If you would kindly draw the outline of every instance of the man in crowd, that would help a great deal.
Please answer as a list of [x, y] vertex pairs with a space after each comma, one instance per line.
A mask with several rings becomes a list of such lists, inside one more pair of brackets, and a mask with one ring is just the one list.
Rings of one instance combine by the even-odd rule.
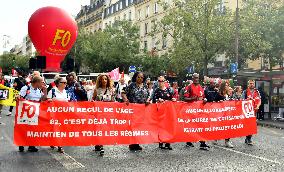
[[69, 95], [70, 99], [70, 101], [86, 101], [88, 100], [87, 95], [87, 93], [83, 86], [82, 87], [78, 81], [77, 83], [77, 78], [75, 73], [73, 71], [66, 76], [67, 82], [66, 90], [68, 95]]
[[[31, 84], [29, 85], [23, 86], [20, 91], [20, 97], [26, 100], [35, 101], [37, 102], [44, 101], [47, 99], [47, 88], [42, 84], [43, 80], [40, 76], [34, 76], [31, 81]], [[31, 152], [36, 152], [39, 150], [34, 146], [29, 146], [28, 151]], [[19, 151], [22, 152], [24, 151], [24, 146], [19, 146]]]
[[[256, 116], [257, 111], [258, 111], [261, 104], [261, 97], [259, 92], [255, 87], [255, 81], [253, 80], [249, 80], [248, 83], [248, 87], [247, 89], [243, 91], [243, 99], [246, 100], [252, 100], [253, 102], [254, 112]], [[249, 145], [253, 145], [252, 139], [252, 135], [248, 135], [250, 136], [246, 136], [245, 143]]]
[[[204, 90], [200, 84], [199, 81], [199, 74], [195, 73], [193, 75], [193, 83], [186, 87], [184, 95], [184, 101], [189, 102], [199, 101], [204, 99]], [[203, 150], [209, 150], [210, 147], [204, 142], [206, 141], [200, 141], [200, 149]], [[194, 147], [194, 146], [191, 142], [187, 142], [186, 145], [188, 147]]]
[[123, 102], [122, 94], [123, 88], [124, 90], [127, 86], [127, 84], [125, 82], [124, 78], [120, 78], [120, 80], [118, 84], [116, 86], [116, 98], [118, 102]]
[[[26, 80], [23, 76], [23, 71], [19, 69], [17, 69], [17, 78], [15, 78], [13, 85], [14, 89], [18, 91], [20, 91], [22, 87], [26, 85]], [[8, 112], [7, 116], [11, 116], [12, 115], [13, 107], [14, 106], [10, 106], [9, 113]]]
[[208, 102], [214, 102], [218, 94], [218, 86], [215, 80], [214, 79], [210, 79], [210, 85], [207, 87], [206, 88], [204, 91], [205, 97], [207, 99], [204, 99]]

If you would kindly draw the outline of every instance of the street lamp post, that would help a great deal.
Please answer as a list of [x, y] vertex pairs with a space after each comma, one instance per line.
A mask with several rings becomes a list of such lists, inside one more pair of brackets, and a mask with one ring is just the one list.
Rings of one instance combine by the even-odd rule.
[[239, 4], [238, 0], [237, 0], [236, 15], [236, 25], [235, 40], [235, 49], [236, 63], [238, 67], [239, 65]]
[[237, 78], [239, 66], [239, 0], [236, 0], [237, 4], [236, 9], [236, 23], [235, 38], [235, 57], [237, 68], [236, 73], [234, 79], [235, 85], [237, 85]]

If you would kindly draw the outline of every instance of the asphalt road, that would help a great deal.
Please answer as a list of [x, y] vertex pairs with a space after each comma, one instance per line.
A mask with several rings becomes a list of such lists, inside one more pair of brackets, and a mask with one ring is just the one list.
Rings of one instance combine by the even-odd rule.
[[18, 149], [13, 143], [13, 132], [14, 116], [6, 117], [7, 111], [3, 111], [1, 117], [0, 122], [4, 122], [6, 125], [0, 125], [0, 172], [14, 172], [59, 171], [136, 171], [142, 172], [145, 171], [208, 171], [261, 171], [265, 172], [272, 171], [284, 172], [284, 130], [261, 127], [258, 128], [258, 134], [253, 138], [254, 146], [248, 146], [244, 144], [244, 138], [231, 139], [235, 147], [231, 149], [224, 147], [224, 141], [219, 141], [217, 146], [208, 143], [212, 146], [210, 151], [204, 151], [198, 150], [200, 144], [196, 143], [194, 148], [187, 148], [184, 143], [177, 143], [172, 145], [173, 151], [158, 149], [158, 144], [147, 145], [143, 145], [143, 151], [135, 153], [129, 151], [127, 146], [105, 146], [105, 155], [101, 157], [93, 151], [93, 147], [65, 147], [65, 154], [61, 154], [47, 147], [39, 147], [40, 151], [36, 153], [25, 152], [19, 154]]

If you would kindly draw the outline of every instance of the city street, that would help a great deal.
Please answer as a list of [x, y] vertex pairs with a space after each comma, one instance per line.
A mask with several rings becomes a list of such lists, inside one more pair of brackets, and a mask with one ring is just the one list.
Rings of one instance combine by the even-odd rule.
[[244, 144], [244, 138], [231, 139], [236, 148], [230, 149], [224, 147], [224, 141], [218, 141], [218, 145], [214, 145], [210, 144], [212, 147], [210, 151], [202, 151], [198, 149], [199, 145], [196, 143], [194, 148], [189, 148], [185, 147], [185, 143], [179, 143], [173, 144], [173, 150], [171, 151], [158, 149], [158, 144], [147, 145], [143, 145], [144, 151], [136, 153], [129, 152], [128, 146], [105, 146], [105, 156], [101, 157], [94, 151], [92, 147], [65, 147], [65, 154], [59, 154], [56, 150], [52, 150], [48, 147], [40, 147], [38, 153], [31, 153], [26, 151], [23, 153], [18, 153], [18, 147], [13, 144], [13, 134], [14, 116], [6, 116], [7, 112], [7, 107], [2, 113], [0, 121], [6, 124], [0, 126], [0, 172], [13, 171], [105, 171], [195, 171], [279, 171], [283, 171], [284, 167], [284, 134], [283, 130], [263, 127], [258, 127], [258, 135], [253, 138], [255, 146], [248, 146]]

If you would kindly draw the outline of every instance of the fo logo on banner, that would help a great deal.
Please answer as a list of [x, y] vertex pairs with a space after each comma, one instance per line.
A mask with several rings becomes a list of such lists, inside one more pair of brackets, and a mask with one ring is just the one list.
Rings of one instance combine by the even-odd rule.
[[40, 103], [31, 102], [27, 101], [20, 101], [18, 106], [17, 109], [17, 124], [37, 125], [38, 125], [39, 109]]
[[255, 116], [255, 114], [253, 106], [251, 99], [250, 101], [242, 101], [242, 109], [244, 114], [246, 118], [250, 118]]

